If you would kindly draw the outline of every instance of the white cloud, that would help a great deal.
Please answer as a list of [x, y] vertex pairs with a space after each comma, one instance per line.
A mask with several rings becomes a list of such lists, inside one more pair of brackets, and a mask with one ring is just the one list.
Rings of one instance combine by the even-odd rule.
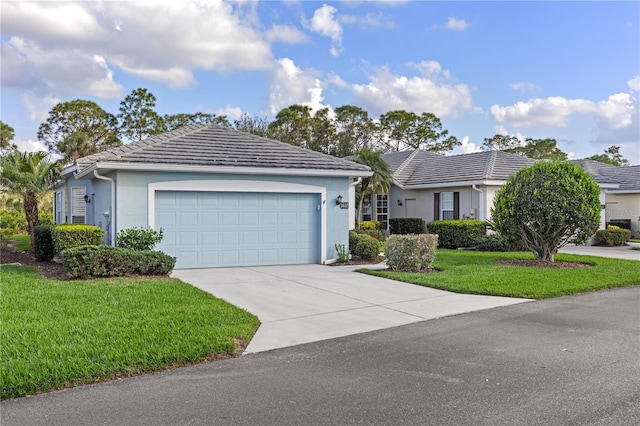
[[19, 151], [24, 152], [32, 152], [47, 151], [47, 149], [43, 143], [39, 141], [35, 141], [30, 139], [25, 140], [23, 139], [19, 139], [12, 142], [17, 145]]
[[332, 41], [330, 52], [332, 56], [338, 56], [342, 50], [342, 41], [343, 29], [339, 21], [335, 17], [337, 9], [324, 3], [323, 6], [315, 10], [314, 14], [309, 24], [309, 27], [311, 31], [321, 34], [322, 36], [329, 37]]
[[430, 112], [441, 118], [448, 116], [458, 116], [464, 111], [474, 109], [471, 91], [467, 85], [454, 82], [447, 70], [443, 70], [439, 63], [435, 61], [424, 61], [417, 64], [413, 63], [408, 64], [409, 68], [416, 69], [420, 75], [408, 76], [394, 74], [385, 66], [374, 69], [370, 75], [368, 84], [354, 84], [352, 88], [355, 97], [356, 103], [374, 114], [378, 114], [397, 109], [403, 109], [417, 113]]
[[331, 72], [332, 73], [329, 73], [326, 79], [326, 82], [340, 88], [348, 88], [349, 84], [341, 77], [335, 73]]
[[221, 108], [215, 111], [216, 116], [226, 116], [229, 120], [233, 120], [238, 119], [242, 116], [243, 112], [241, 108], [236, 106], [233, 106], [229, 104], [223, 108]]
[[635, 77], [628, 81], [628, 86], [631, 90], [636, 92], [640, 92], [640, 75], [636, 75]]
[[344, 24], [349, 25], [358, 25], [364, 28], [394, 28], [396, 24], [392, 19], [385, 18], [381, 12], [375, 13], [370, 12], [364, 16], [346, 15], [342, 15], [339, 17], [339, 21]]
[[448, 30], [462, 31], [466, 30], [469, 26], [469, 24], [463, 19], [458, 19], [454, 17], [449, 17], [447, 23], [446, 22], [445, 28], [450, 29]]
[[303, 70], [296, 66], [294, 62], [288, 58], [284, 58], [277, 61], [277, 64], [273, 71], [269, 99], [268, 113], [275, 115], [282, 109], [291, 105], [296, 104], [306, 105], [312, 108], [313, 112], [328, 106], [321, 103], [324, 99], [323, 94], [324, 85], [318, 77], [316, 72], [312, 70]]
[[24, 108], [28, 111], [30, 120], [34, 122], [44, 122], [48, 116], [48, 114], [52, 107], [59, 103], [61, 100], [55, 96], [49, 95], [41, 97], [36, 96], [30, 92], [27, 92], [21, 96], [21, 102]]
[[268, 41], [273, 42], [281, 42], [289, 44], [297, 44], [304, 43], [308, 42], [308, 38], [306, 34], [296, 28], [292, 26], [286, 25], [273, 25], [271, 29], [266, 32], [266, 37]]
[[522, 93], [527, 93], [535, 91], [539, 89], [539, 87], [532, 83], [528, 82], [518, 82], [514, 83], [510, 83], [509, 86], [512, 89], [518, 91]]
[[483, 150], [475, 144], [469, 141], [469, 137], [466, 136], [460, 139], [461, 145], [455, 147], [452, 153], [454, 155], [461, 154], [465, 154], [477, 152], [481, 152]]

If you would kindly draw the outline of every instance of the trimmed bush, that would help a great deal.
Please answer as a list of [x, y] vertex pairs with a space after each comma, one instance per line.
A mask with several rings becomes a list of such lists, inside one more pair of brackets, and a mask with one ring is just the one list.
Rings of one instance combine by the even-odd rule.
[[475, 248], [480, 251], [499, 252], [506, 252], [510, 251], [510, 247], [508, 241], [503, 237], [498, 234], [493, 234], [491, 235], [487, 235], [476, 239], [475, 244]]
[[354, 255], [364, 259], [370, 260], [375, 259], [379, 255], [380, 251], [380, 245], [379, 241], [368, 235], [364, 234], [359, 234], [356, 241], [355, 248], [351, 251]]
[[420, 234], [424, 232], [424, 221], [420, 218], [393, 218], [389, 220], [390, 232], [392, 234], [399, 234], [403, 235], [408, 234]]
[[598, 230], [595, 235], [596, 239], [596, 245], [605, 246], [619, 246], [624, 244], [631, 239], [631, 231], [614, 226], [609, 226], [609, 228], [604, 230]]
[[478, 220], [438, 220], [427, 223], [429, 233], [438, 235], [438, 241], [439, 247], [448, 248], [473, 247], [477, 239], [486, 235], [486, 230], [487, 226], [486, 222]]
[[379, 241], [380, 242], [384, 242], [385, 238], [383, 233], [379, 230], [375, 229], [368, 229], [363, 231], [363, 234], [368, 235], [373, 238]]
[[607, 229], [612, 227], [610, 226], [615, 226], [620, 228], [627, 229], [631, 230], [631, 220], [629, 219], [611, 219], [613, 220], [609, 220]]
[[110, 277], [140, 275], [156, 276], [169, 274], [175, 265], [176, 259], [162, 252], [149, 250], [141, 251], [117, 247], [88, 245], [66, 249], [60, 253], [66, 274], [71, 279], [82, 279], [98, 277]]
[[380, 228], [380, 222], [378, 221], [361, 221], [359, 225], [359, 229], [364, 230], [379, 230]]
[[160, 243], [163, 237], [163, 230], [161, 229], [157, 231], [150, 228], [145, 229], [143, 228], [137, 228], [132, 228], [124, 229], [119, 231], [116, 237], [117, 245], [118, 247], [127, 248], [140, 251], [145, 250], [153, 250], [159, 242]]
[[350, 230], [349, 233], [349, 244], [348, 248], [351, 253], [355, 255], [355, 249], [358, 241], [358, 237], [362, 234], [362, 231], [354, 230]]
[[387, 265], [394, 271], [415, 272], [430, 269], [435, 259], [437, 244], [438, 246], [438, 236], [431, 234], [410, 234], [406, 235], [392, 235], [387, 239], [385, 251], [386, 261]]
[[104, 237], [104, 232], [100, 227], [91, 225], [63, 224], [54, 227], [52, 233], [55, 253], [60, 253], [64, 250], [71, 248], [89, 245], [101, 245]]
[[34, 251], [36, 260], [42, 262], [47, 262], [53, 259], [54, 253], [53, 236], [52, 238], [53, 227], [46, 225], [38, 225], [34, 227], [34, 245], [35, 243]]

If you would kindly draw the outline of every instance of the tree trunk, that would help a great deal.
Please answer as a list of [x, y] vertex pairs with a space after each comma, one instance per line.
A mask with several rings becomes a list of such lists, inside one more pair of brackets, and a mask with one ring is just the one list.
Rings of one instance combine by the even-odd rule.
[[362, 182], [361, 183], [361, 194], [360, 198], [357, 212], [355, 220], [355, 228], [358, 229], [362, 212], [362, 207], [364, 198], [369, 185], [369, 178], [363, 178]]
[[38, 222], [38, 205], [37, 198], [33, 192], [27, 191], [24, 197], [23, 203], [27, 225], [27, 229], [29, 233], [30, 237], [31, 244], [29, 252], [34, 253], [35, 247], [35, 243], [34, 228]]

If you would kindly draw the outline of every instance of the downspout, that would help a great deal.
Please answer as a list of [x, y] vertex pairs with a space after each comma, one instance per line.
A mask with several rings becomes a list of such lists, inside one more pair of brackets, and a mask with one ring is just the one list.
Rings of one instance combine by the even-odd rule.
[[472, 189], [479, 192], [479, 197], [478, 220], [485, 220], [484, 215], [485, 217], [484, 206], [484, 192], [477, 187], [476, 184], [472, 184]]
[[115, 180], [106, 176], [99, 175], [97, 170], [94, 170], [94, 176], [99, 179], [107, 181], [111, 183], [111, 208], [109, 222], [109, 228], [110, 234], [109, 238], [110, 240], [109, 242], [111, 246], [115, 245], [115, 227], [113, 223], [114, 218], [115, 206]]
[[[349, 191], [351, 194], [351, 188], [354, 188], [353, 192], [354, 194], [354, 198], [352, 203], [353, 207], [353, 213], [349, 219], [349, 229], [355, 228], [356, 221], [357, 222], [359, 222], [360, 216], [360, 212], [356, 210], [355, 193], [355, 187], [361, 183], [363, 178], [359, 177], [358, 179], [353, 182], [349, 184]], [[356, 220], [356, 213], [358, 216], [358, 220]], [[351, 198], [349, 201], [351, 202]]]

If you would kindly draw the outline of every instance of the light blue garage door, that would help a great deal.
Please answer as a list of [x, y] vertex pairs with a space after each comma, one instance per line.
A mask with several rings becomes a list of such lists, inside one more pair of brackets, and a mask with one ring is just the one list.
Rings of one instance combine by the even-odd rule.
[[158, 249], [177, 258], [176, 269], [212, 267], [318, 263], [320, 248], [320, 223], [319, 194], [211, 192], [169, 191], [156, 191], [155, 229], [162, 228], [164, 237]]

